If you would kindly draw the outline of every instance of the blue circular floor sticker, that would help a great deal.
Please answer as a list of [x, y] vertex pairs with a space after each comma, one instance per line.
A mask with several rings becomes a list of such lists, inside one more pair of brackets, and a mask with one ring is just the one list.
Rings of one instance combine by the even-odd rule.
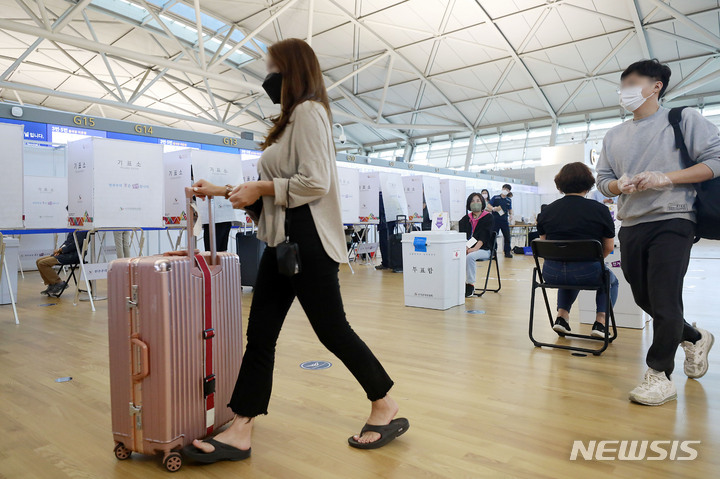
[[483, 310], [466, 310], [466, 313], [473, 314], [485, 314], [485, 311]]
[[300, 364], [300, 368], [308, 370], [318, 370], [327, 369], [333, 365], [327, 361], [307, 361]]

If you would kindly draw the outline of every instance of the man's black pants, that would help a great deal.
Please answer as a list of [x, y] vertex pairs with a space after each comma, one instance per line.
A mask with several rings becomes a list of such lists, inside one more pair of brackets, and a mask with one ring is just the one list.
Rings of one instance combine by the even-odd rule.
[[497, 233], [500, 231], [502, 231], [504, 247], [504, 254], [511, 254], [511, 237], [509, 225], [507, 220], [497, 220], [498, 216], [495, 214], [494, 232]]
[[695, 342], [700, 336], [699, 332], [684, 320], [684, 315], [682, 295], [684, 278], [689, 264], [690, 254], [694, 238], [695, 226], [692, 221], [681, 219], [671, 219], [621, 228], [619, 235], [621, 251], [621, 267], [625, 277], [630, 284], [636, 304], [653, 318], [653, 342], [648, 351], [646, 361], [649, 367], [658, 371], [664, 371], [668, 377], [673, 372], [675, 355], [679, 344], [683, 341]]

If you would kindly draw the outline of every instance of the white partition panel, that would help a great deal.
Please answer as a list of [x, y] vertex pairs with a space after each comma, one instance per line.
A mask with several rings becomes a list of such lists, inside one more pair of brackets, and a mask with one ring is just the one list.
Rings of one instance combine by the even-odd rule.
[[21, 228], [23, 224], [23, 157], [24, 129], [23, 125], [0, 123], [0, 144], [2, 144], [2, 154], [0, 154], [0, 166], [3, 178], [3, 186], [0, 190], [0, 227], [5, 228]]
[[423, 178], [420, 176], [406, 176], [402, 177], [408, 212], [408, 219], [413, 222], [422, 222], [423, 218]]
[[100, 228], [129, 227], [163, 227], [163, 217], [164, 201], [163, 196], [164, 184], [161, 180], [163, 173], [163, 145], [92, 137], [68, 143], [68, 191], [69, 225]]
[[[194, 180], [205, 179], [217, 185], [238, 185], [243, 183], [243, 168], [242, 159], [239, 154], [226, 153], [203, 150], [191, 150], [191, 158]], [[222, 197], [216, 197], [214, 215], [216, 223], [235, 221], [245, 222], [244, 212], [240, 210], [234, 210], [230, 201]], [[208, 223], [206, 204], [202, 201], [197, 204], [200, 221], [204, 224]]]
[[338, 167], [338, 174], [340, 201], [341, 206], [342, 220], [344, 224], [351, 224], [358, 223], [359, 219], [360, 203], [359, 194], [360, 196], [359, 181], [359, 171], [355, 169]]
[[383, 196], [383, 201], [386, 219], [388, 221], [394, 221], [399, 216], [408, 216], [408, 208], [403, 185], [402, 176], [397, 173], [392, 173], [380, 172], [380, 186]]
[[447, 211], [450, 215], [450, 220], [454, 222], [459, 221], [466, 213], [466, 195], [465, 180], [447, 179], [440, 179], [440, 187], [443, 206], [443, 211]]

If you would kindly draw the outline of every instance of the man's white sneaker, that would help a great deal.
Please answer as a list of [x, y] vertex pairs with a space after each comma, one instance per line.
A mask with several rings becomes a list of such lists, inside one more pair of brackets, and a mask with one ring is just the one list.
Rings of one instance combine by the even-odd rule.
[[629, 394], [629, 399], [634, 402], [645, 405], [654, 406], [661, 405], [677, 398], [677, 392], [674, 383], [668, 379], [664, 372], [657, 371], [653, 369], [648, 369], [645, 374], [643, 381], [634, 389]]
[[681, 345], [685, 352], [684, 372], [690, 378], [699, 378], [705, 375], [708, 369], [708, 354], [714, 342], [714, 338], [711, 333], [703, 329], [698, 328], [694, 322], [693, 325], [701, 334], [701, 338], [694, 344], [688, 341], [683, 341]]

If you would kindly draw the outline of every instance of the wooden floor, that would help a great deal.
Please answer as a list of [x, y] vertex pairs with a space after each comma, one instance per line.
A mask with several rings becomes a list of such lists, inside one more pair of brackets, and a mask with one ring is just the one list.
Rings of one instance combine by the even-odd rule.
[[[350, 323], [377, 355], [397, 384], [391, 392], [412, 424], [408, 433], [383, 449], [365, 452], [348, 447], [346, 438], [360, 429], [370, 408], [364, 394], [349, 372], [319, 344], [300, 308], [295, 304], [279, 339], [274, 392], [268, 416], [257, 419], [251, 459], [241, 463], [225, 463], [204, 467], [186, 465], [175, 477], [310, 478], [574, 478], [719, 477], [720, 458], [720, 345], [710, 355], [710, 372], [699, 381], [687, 379], [682, 371], [683, 352], [678, 352], [675, 378], [679, 399], [658, 408], [645, 407], [629, 403], [626, 394], [639, 382], [645, 369], [644, 355], [651, 339], [651, 330], [620, 330], [620, 338], [600, 357], [577, 357], [560, 350], [534, 349], [527, 336], [531, 259], [518, 257], [501, 261], [503, 291], [444, 312], [403, 307], [402, 275], [376, 271], [368, 266], [356, 266], [354, 276], [345, 265], [341, 273], [342, 289]], [[156, 458], [137, 456], [121, 463], [113, 456], [109, 404], [106, 302], [99, 302], [97, 312], [91, 314], [88, 302], [73, 306], [70, 295], [53, 301], [37, 294], [42, 288], [37, 273], [28, 273], [20, 283], [20, 326], [14, 326], [9, 306], [0, 307], [0, 478], [162, 478], [168, 475]], [[634, 440], [700, 440], [696, 461], [569, 461], [573, 440]], [[719, 253], [708, 247], [691, 264], [686, 283], [686, 315], [720, 337]], [[298, 364], [308, 360], [330, 360], [334, 366], [324, 371], [303, 371]], [[540, 337], [558, 339], [543, 322]], [[56, 383], [56, 377], [73, 376], [72, 382]], [[243, 294], [245, 316], [252, 295]], [[469, 314], [465, 310], [480, 310], [485, 314]]]

